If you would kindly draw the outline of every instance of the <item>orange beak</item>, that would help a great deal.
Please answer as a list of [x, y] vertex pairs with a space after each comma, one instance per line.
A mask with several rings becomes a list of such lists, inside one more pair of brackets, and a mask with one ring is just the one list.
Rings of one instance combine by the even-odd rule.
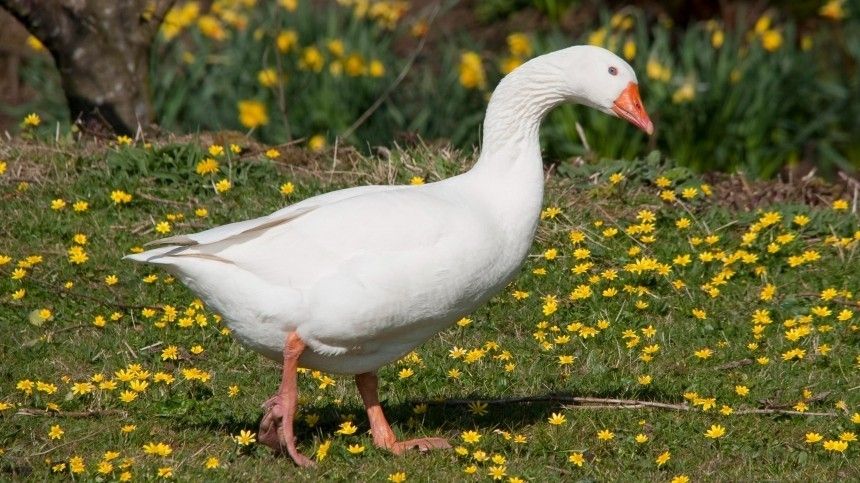
[[617, 116], [626, 120], [640, 129], [649, 135], [653, 134], [653, 124], [645, 110], [639, 94], [638, 85], [631, 81], [614, 102], [613, 111]]

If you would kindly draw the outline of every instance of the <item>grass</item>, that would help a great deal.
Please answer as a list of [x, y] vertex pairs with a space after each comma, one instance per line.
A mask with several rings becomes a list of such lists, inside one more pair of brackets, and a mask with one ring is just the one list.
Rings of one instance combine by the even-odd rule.
[[[73, 458], [81, 457], [85, 468], [74, 478], [151, 480], [168, 471], [178, 480], [273, 480], [277, 478], [383, 481], [402, 471], [410, 481], [488, 480], [491, 466], [527, 480], [670, 480], [684, 474], [692, 480], [852, 480], [860, 478], [856, 460], [860, 443], [851, 440], [843, 454], [805, 441], [806, 433], [820, 433], [824, 440], [852, 439], [860, 421], [858, 329], [858, 218], [828, 198], [811, 205], [783, 194], [781, 203], [741, 212], [721, 203], [722, 185], [705, 197], [701, 179], [663, 165], [657, 156], [634, 162], [606, 162], [548, 178], [547, 211], [524, 269], [511, 286], [464, 322], [440, 333], [405, 359], [381, 370], [381, 393], [389, 419], [401, 438], [442, 434], [469, 451], [465, 457], [452, 450], [398, 457], [372, 447], [366, 418], [350, 377], [337, 377], [326, 387], [324, 374], [300, 374], [301, 410], [299, 449], [310, 455], [331, 441], [327, 455], [315, 469], [300, 469], [258, 445], [239, 446], [234, 438], [244, 430], [257, 431], [261, 402], [278, 388], [278, 366], [243, 348], [225, 333], [215, 314], [194, 306], [194, 295], [162, 272], [119, 260], [134, 247], [159, 236], [154, 226], [166, 220], [175, 235], [267, 213], [289, 202], [354, 184], [407, 182], [415, 175], [432, 182], [467, 169], [473, 158], [441, 147], [397, 150], [369, 158], [350, 152], [311, 154], [285, 147], [271, 160], [256, 145], [220, 158], [220, 173], [200, 177], [194, 170], [210, 143], [240, 142], [218, 135], [144, 147], [13, 142], [0, 147], [7, 169], [0, 179], [0, 254], [12, 258], [0, 268], [0, 350], [6, 363], [0, 367], [0, 472], [4, 479], [68, 479]], [[597, 407], [562, 402], [574, 396], [665, 402], [684, 409]], [[684, 202], [661, 202], [655, 182], [665, 174], [680, 200], [683, 189], [697, 188], [697, 196]], [[76, 395], [74, 386], [100, 376], [118, 386]], [[150, 384], [130, 403], [121, 402], [121, 394], [142, 378]], [[700, 258], [731, 256], [741, 249], [758, 257], [725, 264]], [[168, 456], [146, 454], [144, 445], [161, 442], [171, 446]], [[740, 246], [751, 225], [768, 223], [778, 212], [748, 246]], [[68, 249], [81, 245], [89, 260], [71, 264]], [[588, 249], [592, 267], [580, 275], [570, 269], [586, 261], [578, 248]], [[334, 433], [349, 418], [360, 430], [349, 437]], [[116, 205], [110, 198], [115, 189], [131, 193], [131, 203]], [[709, 439], [704, 433], [715, 423], [727, 429], [723, 438]], [[231, 190], [218, 195], [212, 185], [223, 177], [233, 181]], [[46, 383], [29, 394], [15, 387], [26, 380]], [[576, 302], [568, 294], [587, 285], [594, 293]], [[472, 429], [482, 436], [477, 444], [465, 444], [461, 434]], [[785, 335], [796, 326], [811, 329], [792, 342]], [[772, 323], [753, 323], [757, 310], [767, 310]], [[647, 212], [654, 213], [654, 242], [648, 239]], [[23, 260], [27, 273], [21, 281], [10, 277]], [[478, 451], [505, 458], [502, 464], [484, 461]], [[804, 351], [802, 359], [782, 360], [795, 347]], [[806, 262], [790, 267], [790, 257], [807, 252]], [[777, 288], [771, 300], [760, 297], [767, 283]], [[166, 304], [179, 311], [173, 321], [164, 321]], [[568, 462], [572, 452], [583, 452], [583, 466]], [[193, 380], [192, 367], [208, 374], [209, 381]], [[692, 255], [687, 267], [672, 263], [681, 254]], [[285, 198], [279, 188], [291, 181], [296, 190]], [[367, 447], [359, 456], [348, 453], [350, 443]], [[566, 417], [560, 426], [547, 422], [554, 412]], [[75, 213], [73, 202], [87, 200], [88, 210]], [[791, 220], [800, 213], [810, 218], [802, 228]], [[644, 348], [656, 346], [651, 362], [643, 361]], [[177, 347], [177, 359], [162, 358], [169, 346]], [[614, 439], [599, 441], [598, 431], [613, 431]], [[175, 378], [171, 383], [155, 382], [159, 372]], [[639, 258], [641, 274], [624, 268]], [[585, 239], [574, 246], [570, 232], [582, 233]], [[55, 425], [64, 432], [57, 440], [48, 436]], [[668, 450], [671, 459], [659, 466], [655, 460]], [[63, 210], [50, 208], [56, 198], [67, 202]], [[770, 409], [771, 414], [741, 414], [752, 409]], [[682, 217], [691, 221], [687, 230], [675, 227]], [[558, 364], [563, 355], [576, 356], [572, 364]], [[468, 351], [466, 356], [452, 358], [454, 347]], [[713, 353], [706, 359], [694, 354], [706, 347]], [[750, 388], [747, 396], [736, 394], [736, 385]], [[75, 234], [86, 234], [86, 244], [74, 243]], [[693, 315], [693, 308], [707, 312], [701, 321]], [[807, 414], [790, 414], [802, 402]], [[525, 402], [498, 401], [514, 397], [532, 398]], [[208, 209], [205, 219], [194, 215], [198, 208]], [[161, 307], [148, 317], [143, 306]], [[23, 287], [27, 292], [17, 301], [12, 295]], [[93, 323], [99, 315], [107, 321], [102, 328]], [[640, 433], [649, 437], [644, 444], [633, 440]], [[795, 239], [775, 242], [785, 232]], [[475, 464], [476, 475], [463, 472]]]

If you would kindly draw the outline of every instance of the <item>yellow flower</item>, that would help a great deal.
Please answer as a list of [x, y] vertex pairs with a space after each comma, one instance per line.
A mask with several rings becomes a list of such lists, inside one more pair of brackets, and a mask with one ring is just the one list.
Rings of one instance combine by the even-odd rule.
[[30, 126], [34, 127], [40, 125], [41, 119], [39, 115], [35, 113], [30, 113], [24, 117], [23, 123], [25, 127]]
[[848, 447], [848, 442], [845, 441], [829, 440], [823, 443], [824, 449], [828, 451], [837, 452], [843, 453]]
[[839, 199], [832, 202], [832, 208], [837, 211], [843, 211], [847, 210], [849, 205], [847, 201], [843, 199]]
[[584, 454], [581, 452], [574, 452], [569, 455], [568, 460], [571, 463], [579, 467], [582, 467], [585, 461]]
[[521, 65], [523, 62], [521, 58], [514, 56], [509, 56], [504, 58], [501, 62], [499, 67], [502, 74], [507, 75]]
[[718, 29], [713, 32], [711, 36], [711, 40], [712, 46], [716, 49], [721, 48], [724, 43], [725, 38], [725, 34], [722, 29]]
[[362, 453], [365, 449], [365, 446], [364, 446], [360, 444], [352, 444], [347, 447], [347, 451], [352, 454], [358, 454]]
[[316, 72], [321, 72], [325, 62], [324, 58], [320, 50], [313, 46], [303, 49], [299, 62], [299, 68], [305, 70]]
[[172, 452], [172, 448], [168, 444], [160, 442], [151, 442], [143, 445], [143, 450], [145, 454], [159, 456], [164, 457], [169, 456]]
[[682, 190], [682, 197], [686, 199], [692, 199], [696, 197], [698, 193], [698, 189], [694, 187], [689, 187]]
[[232, 188], [232, 184], [229, 180], [225, 178], [218, 181], [214, 186], [216, 193], [224, 193], [228, 191]]
[[672, 73], [670, 68], [661, 64], [660, 62], [652, 58], [646, 63], [646, 75], [651, 79], [663, 82], [667, 82], [671, 79]]
[[855, 442], [857, 441], [857, 437], [855, 433], [846, 431], [840, 434], [839, 438], [841, 441], [850, 442]]
[[247, 430], [241, 430], [239, 435], [235, 435], [234, 438], [237, 444], [241, 446], [247, 446], [255, 442], [256, 438], [255, 434], [251, 431]]
[[321, 134], [317, 134], [310, 137], [307, 144], [310, 150], [316, 152], [322, 151], [326, 146], [327, 142], [325, 137]]
[[425, 179], [422, 177], [418, 176], [414, 176], [410, 179], [409, 184], [412, 185], [421, 185], [425, 184]]
[[240, 122], [245, 128], [252, 129], [268, 124], [269, 121], [266, 107], [261, 101], [253, 100], [244, 100], [238, 102], [238, 113]]
[[257, 75], [258, 82], [264, 87], [271, 87], [277, 84], [278, 80], [278, 76], [276, 71], [272, 68], [268, 68], [259, 71]]
[[613, 432], [612, 432], [607, 429], [603, 429], [597, 433], [597, 438], [600, 440], [605, 441], [612, 440], [615, 436]]
[[133, 139], [126, 135], [121, 135], [117, 136], [116, 141], [118, 145], [125, 145], [127, 146], [132, 144], [133, 143]]
[[410, 368], [404, 368], [399, 371], [398, 374], [399, 379], [406, 379], [414, 375], [414, 370]]
[[673, 103], [678, 104], [684, 103], [692, 101], [695, 97], [695, 85], [691, 80], [687, 80], [673, 93], [672, 98]]
[[468, 444], [476, 444], [481, 440], [481, 436], [477, 431], [469, 430], [471, 431], [466, 431], [461, 434], [461, 437], [464, 442]]
[[722, 437], [726, 434], [726, 429], [720, 425], [714, 424], [705, 432], [705, 436], [712, 439], [717, 439]]
[[207, 158], [197, 163], [195, 170], [199, 175], [203, 176], [209, 174], [218, 173], [218, 162], [213, 158]]
[[79, 456], [74, 456], [69, 459], [69, 467], [71, 472], [76, 474], [81, 473], [85, 470], [85, 464], [83, 458]]
[[132, 195], [121, 190], [115, 190], [111, 192], [110, 197], [113, 202], [118, 205], [121, 204], [126, 204], [132, 202]]
[[635, 42], [632, 40], [627, 40], [623, 46], [623, 55], [628, 61], [633, 59], [636, 55], [637, 49]]
[[494, 480], [501, 480], [506, 474], [507, 467], [503, 466], [491, 466], [488, 470], [488, 475]]
[[840, 20], [845, 18], [844, 0], [830, 0], [820, 7], [818, 13], [823, 17], [833, 20]]
[[36, 37], [32, 35], [29, 35], [26, 40], [27, 45], [33, 50], [37, 52], [41, 52], [46, 50], [42, 42]]
[[658, 456], [655, 461], [658, 467], [662, 466], [670, 460], [671, 456], [671, 455], [670, 451], [666, 451], [658, 455]]
[[220, 145], [216, 144], [215, 144], [208, 146], [208, 153], [213, 157], [218, 157], [223, 156], [224, 152], [224, 147]]
[[171, 478], [173, 475], [173, 471], [172, 467], [160, 467], [157, 472], [158, 477], [165, 478]]
[[97, 467], [97, 471], [101, 474], [108, 474], [112, 472], [114, 468], [112, 464], [108, 461], [101, 461]]
[[773, 52], [779, 49], [783, 42], [783, 37], [781, 33], [777, 30], [768, 30], [761, 34], [761, 40], [763, 48], [769, 52]]
[[53, 199], [51, 203], [51, 209], [57, 211], [64, 209], [66, 205], [66, 202], [62, 199]]
[[743, 396], [747, 396], [749, 393], [749, 389], [747, 386], [741, 385], [736, 385], [735, 387], [735, 391], [737, 395]]
[[165, 221], [160, 221], [162, 222], [157, 223], [155, 227], [155, 231], [160, 234], [165, 234], [170, 232], [171, 230], [171, 226], [169, 222]]
[[649, 375], [639, 375], [637, 379], [639, 384], [642, 385], [649, 385], [652, 381], [652, 377]]
[[386, 71], [384, 64], [378, 59], [373, 59], [370, 63], [368, 69], [368, 74], [372, 77], [378, 78], [384, 76]]
[[590, 45], [602, 47], [606, 41], [607, 32], [605, 28], [600, 28], [590, 33], [586, 42]]
[[340, 424], [340, 429], [336, 431], [336, 434], [348, 435], [352, 435], [356, 432], [358, 428], [353, 425], [351, 421], [347, 421]]
[[292, 182], [286, 182], [281, 185], [279, 189], [280, 193], [284, 196], [287, 196], [291, 195], [294, 191], [295, 188]]
[[64, 433], [64, 430], [62, 429], [60, 425], [52, 425], [48, 434], [48, 436], [52, 439], [61, 439]]
[[507, 36], [507, 41], [508, 49], [512, 55], [521, 58], [532, 56], [532, 47], [529, 39], [527, 35], [523, 33], [513, 33]]
[[278, 0], [278, 4], [290, 12], [295, 12], [298, 7], [298, 0]]
[[486, 87], [486, 80], [481, 58], [476, 52], [468, 51], [461, 54], [459, 68], [459, 81], [461, 85], [468, 89], [474, 89], [478, 88], [482, 89]]
[[704, 348], [694, 352], [695, 356], [701, 359], [706, 359], [710, 358], [713, 354], [712, 350], [706, 347], [707, 348]]
[[214, 469], [219, 467], [220, 465], [220, 461], [215, 457], [210, 457], [208, 458], [207, 458], [204, 465], [206, 469]]
[[327, 48], [334, 56], [339, 57], [344, 56], [345, 49], [343, 41], [339, 39], [330, 39], [326, 44]]
[[559, 413], [552, 413], [551, 417], [548, 418], [548, 420], [549, 424], [554, 425], [561, 425], [565, 423], [566, 422], [566, 418], [563, 414]]
[[404, 472], [398, 472], [396, 473], [390, 474], [388, 477], [388, 481], [392, 482], [393, 483], [402, 483], [406, 481], [407, 477], [406, 473]]
[[634, 437], [635, 442], [639, 444], [643, 444], [649, 440], [649, 438], [646, 434], [640, 433]]
[[276, 45], [278, 49], [281, 53], [286, 53], [290, 51], [294, 46], [298, 45], [298, 35], [296, 31], [290, 30], [285, 30], [280, 32], [276, 38]]
[[814, 444], [821, 441], [823, 437], [820, 433], [810, 432], [805, 434], [805, 442], [808, 444]]
[[345, 59], [344, 64], [344, 69], [348, 76], [355, 77], [364, 74], [365, 70], [365, 64], [364, 60], [362, 56], [356, 53], [352, 53]]
[[[89, 258], [83, 247], [76, 245], [68, 249], [68, 258], [69, 262], [78, 265], [82, 264], [89, 260]], [[13, 277], [14, 279], [14, 272]]]

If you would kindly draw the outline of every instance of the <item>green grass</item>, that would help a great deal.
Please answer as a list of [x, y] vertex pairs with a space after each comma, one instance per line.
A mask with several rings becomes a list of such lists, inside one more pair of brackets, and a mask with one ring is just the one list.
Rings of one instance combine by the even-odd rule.
[[[735, 212], [719, 204], [720, 185], [712, 197], [699, 196], [682, 204], [661, 202], [653, 180], [665, 173], [676, 191], [703, 185], [685, 171], [664, 167], [656, 156], [640, 162], [607, 162], [549, 178], [546, 203], [562, 213], [542, 222], [532, 253], [513, 285], [470, 316], [472, 323], [442, 331], [410, 357], [381, 370], [381, 397], [398, 437], [447, 436], [456, 445], [504, 456], [507, 475], [531, 481], [570, 480], [668, 481], [681, 473], [695, 480], [858, 480], [858, 441], [839, 454], [805, 442], [805, 433], [818, 432], [828, 441], [859, 428], [850, 418], [860, 410], [857, 295], [860, 284], [856, 214], [832, 209], [827, 198], [816, 207], [789, 200], [763, 209], [780, 213], [783, 219], [762, 231], [750, 246], [740, 247], [741, 237], [763, 212]], [[315, 469], [300, 469], [258, 445], [240, 448], [232, 438], [243, 430], [257, 431], [261, 402], [276, 390], [280, 378], [277, 365], [249, 351], [222, 333], [214, 314], [200, 309], [208, 325], [179, 326], [195, 296], [158, 270], [119, 260], [130, 249], [156, 237], [155, 224], [173, 217], [171, 234], [184, 233], [267, 213], [288, 202], [354, 184], [406, 182], [415, 175], [434, 181], [467, 169], [472, 158], [443, 148], [419, 148], [370, 159], [347, 151], [317, 155], [287, 149], [274, 161], [257, 154], [221, 158], [221, 174], [203, 178], [193, 171], [210, 141], [193, 140], [147, 149], [16, 142], [0, 147], [9, 169], [0, 177], [0, 253], [12, 259], [0, 268], [1, 401], [11, 406], [0, 412], [1, 478], [69, 479], [69, 467], [54, 475], [51, 468], [80, 455], [87, 466], [80, 478], [95, 481], [105, 451], [120, 452], [105, 480], [129, 471], [136, 480], [157, 479], [158, 468], [171, 467], [175, 479], [268, 481], [277, 478], [383, 481], [401, 470], [412, 481], [487, 480], [491, 463], [447, 451], [397, 457], [372, 447], [367, 422], [351, 378], [339, 377], [325, 390], [311, 373], [300, 375], [301, 417], [319, 415], [317, 424], [298, 423], [299, 450], [313, 455], [323, 441], [332, 441], [328, 455]], [[72, 385], [102, 374], [109, 379], [132, 363], [149, 372], [149, 387], [129, 404], [119, 401], [128, 384], [83, 395], [73, 395]], [[634, 399], [684, 405], [692, 410], [567, 407], [559, 400], [576, 396]], [[699, 253], [720, 250], [729, 255], [742, 248], [759, 257], [754, 263], [733, 262], [733, 274], [713, 298], [700, 288], [724, 268], [722, 261], [701, 262]], [[645, 255], [666, 264], [685, 252], [693, 256], [688, 267], [673, 266], [668, 276], [627, 271], [624, 266]], [[810, 333], [793, 342], [786, 339], [784, 321], [808, 315], [814, 306], [828, 307], [830, 316], [812, 316]], [[624, 233], [642, 209], [656, 214], [654, 243]], [[617, 270], [617, 280], [593, 280], [591, 297], [573, 302], [567, 297], [573, 289], [609, 268]], [[831, 415], [739, 414], [756, 407], [789, 409], [804, 399], [810, 412]], [[71, 264], [66, 254], [78, 232], [87, 235], [85, 264]], [[475, 349], [498, 343], [474, 364], [448, 356], [453, 347]], [[178, 318], [158, 329], [163, 311], [148, 319], [137, 306], [177, 307]], [[55, 384], [56, 392], [27, 394], [15, 388], [21, 379]], [[586, 274], [573, 274], [576, 248], [588, 248], [594, 267]], [[773, 322], [754, 340], [752, 316], [758, 309], [769, 309]], [[20, 261], [33, 254], [43, 257], [20, 281], [9, 277]], [[603, 318], [609, 325], [588, 339], [567, 330], [574, 321], [595, 328]], [[703, 398], [716, 398], [716, 407], [705, 411], [683, 398], [691, 390]], [[173, 450], [166, 458], [144, 454], [144, 444], [166, 442]], [[820, 253], [821, 259], [791, 268], [787, 260], [810, 249]], [[186, 381], [181, 370], [194, 367], [212, 374], [209, 382]], [[765, 247], [783, 232], [796, 235], [773, 255]], [[131, 204], [116, 206], [109, 193], [120, 188], [134, 195]], [[232, 179], [233, 189], [218, 196], [211, 185], [223, 176]], [[349, 417], [360, 429], [349, 437], [333, 433]], [[703, 435], [713, 423], [726, 427], [726, 436], [714, 441]], [[464, 444], [460, 434], [471, 429], [482, 434], [478, 445]], [[557, 312], [544, 316], [544, 296], [558, 296]], [[487, 401], [486, 414], [479, 415], [460, 400]], [[783, 361], [781, 355], [795, 347], [806, 351], [802, 360]], [[583, 451], [587, 462], [580, 468], [567, 461], [571, 451]], [[179, 360], [162, 360], [162, 351], [171, 344], [179, 349]], [[660, 345], [651, 362], [640, 361], [644, 346]], [[720, 236], [714, 244], [691, 245], [689, 237]], [[572, 229], [583, 232], [587, 239], [574, 248], [568, 237]], [[759, 299], [766, 283], [777, 286], [772, 301]], [[89, 201], [89, 210], [76, 214], [70, 205], [79, 199]], [[289, 180], [297, 189], [285, 200], [278, 187]], [[359, 456], [350, 455], [345, 447], [358, 442], [368, 448]], [[552, 413], [563, 413], [567, 422], [556, 427], [547, 422]], [[791, 223], [795, 214], [806, 214], [811, 221], [802, 228]], [[819, 294], [829, 287], [840, 292], [834, 300], [822, 301]], [[152, 380], [159, 371], [176, 377], [170, 385]], [[615, 433], [613, 441], [601, 442], [595, 435], [604, 428]], [[640, 343], [629, 349], [626, 330], [636, 331]], [[524, 444], [506, 440], [501, 431], [527, 438]], [[667, 450], [672, 458], [659, 468], [654, 459]], [[559, 355], [577, 356], [572, 365], [559, 366]], [[614, 186], [607, 178], [622, 171], [627, 179]], [[708, 347], [713, 357], [700, 360], [693, 352]], [[533, 397], [531, 402], [493, 402], [512, 397]], [[676, 219], [690, 218], [690, 229], [676, 229]], [[55, 424], [65, 432], [59, 440], [48, 437]], [[219, 458], [218, 469], [203, 468], [209, 457]], [[66, 208], [52, 211], [51, 201], [64, 198]], [[708, 312], [704, 321], [691, 316], [694, 307]], [[645, 288], [641, 297], [626, 292], [624, 286]], [[746, 398], [735, 394], [737, 384], [750, 387]], [[102, 329], [91, 324], [99, 314], [108, 320]], [[602, 231], [616, 225], [620, 233], [607, 238]], [[195, 209], [206, 207], [207, 218], [195, 218]], [[559, 252], [553, 261], [543, 255], [551, 247]], [[105, 285], [107, 275], [117, 275], [119, 284]], [[516, 289], [530, 294], [521, 301], [512, 296]], [[638, 432], [649, 436], [648, 443], [635, 443]], [[22, 300], [11, 297], [20, 287], [27, 290]], [[400, 379], [403, 368], [412, 368], [414, 376]], [[196, 356], [190, 349], [199, 343], [206, 351]], [[614, 297], [601, 296], [611, 286], [619, 291]], [[463, 372], [457, 380], [447, 376], [452, 368]], [[137, 429], [124, 435], [120, 428], [131, 423]], [[50, 321], [38, 316], [41, 309], [51, 310]], [[837, 247], [827, 236], [847, 238]], [[650, 385], [639, 384], [642, 375], [652, 376]], [[42, 412], [52, 402], [61, 412]], [[159, 278], [151, 284], [142, 280], [153, 273]], [[842, 310], [849, 310], [847, 320], [836, 320]], [[463, 472], [477, 463], [476, 476]], [[544, 332], [547, 348], [534, 335]], [[736, 414], [720, 414], [723, 404]], [[569, 343], [553, 338], [570, 334]]]

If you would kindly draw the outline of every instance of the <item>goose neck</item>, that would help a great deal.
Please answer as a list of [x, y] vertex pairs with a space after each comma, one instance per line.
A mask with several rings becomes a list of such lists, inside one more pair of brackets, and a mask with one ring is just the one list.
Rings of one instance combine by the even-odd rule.
[[539, 130], [541, 122], [550, 110], [565, 100], [564, 91], [557, 80], [564, 77], [552, 64], [536, 62], [537, 59], [525, 64], [504, 78], [492, 94], [485, 118], [483, 134], [482, 158], [490, 157], [501, 151], [515, 147], [528, 146], [533, 147], [539, 145]]

